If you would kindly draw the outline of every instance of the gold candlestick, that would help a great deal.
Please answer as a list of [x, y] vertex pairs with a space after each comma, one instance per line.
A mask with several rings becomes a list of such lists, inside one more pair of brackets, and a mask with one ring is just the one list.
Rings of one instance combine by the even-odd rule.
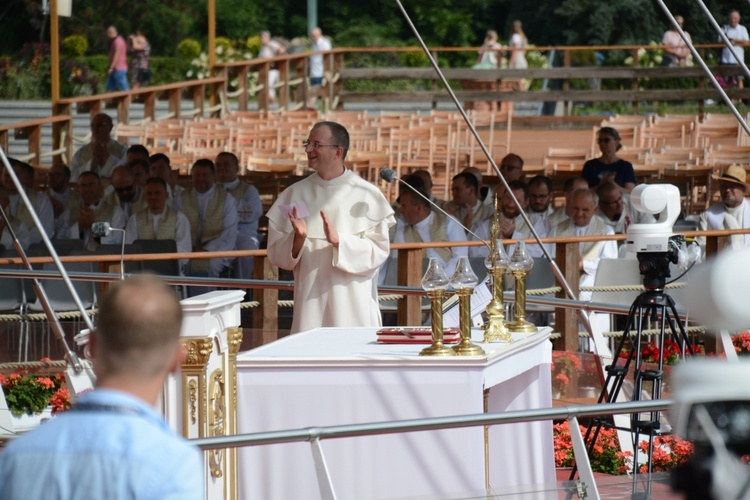
[[474, 287], [477, 285], [478, 279], [472, 269], [467, 256], [461, 256], [457, 264], [456, 270], [451, 279], [451, 284], [459, 295], [459, 305], [461, 342], [452, 348], [458, 355], [473, 356], [484, 354], [484, 350], [471, 342], [471, 304], [470, 300]]
[[430, 258], [429, 264], [422, 281], [422, 286], [429, 296], [431, 303], [431, 323], [432, 345], [422, 350], [419, 355], [422, 356], [454, 356], [455, 352], [450, 347], [446, 347], [443, 343], [443, 298], [446, 290], [451, 283], [439, 262], [437, 258]]
[[456, 354], [453, 349], [444, 345], [443, 340], [443, 323], [442, 325], [443, 315], [442, 311], [443, 305], [443, 299], [445, 291], [442, 289], [435, 289], [427, 292], [431, 302], [431, 321], [432, 345], [423, 349], [419, 354], [421, 356], [455, 356]]
[[526, 303], [526, 277], [533, 266], [533, 260], [527, 253], [524, 242], [519, 241], [511, 258], [510, 269], [515, 279], [515, 318], [513, 322], [506, 325], [511, 331], [527, 333], [537, 332], [537, 327], [525, 319]]
[[500, 232], [499, 226], [500, 220], [500, 212], [497, 197], [494, 198], [494, 216], [490, 231], [490, 252], [484, 263], [492, 277], [492, 292], [493, 298], [486, 308], [489, 318], [485, 326], [484, 343], [495, 341], [511, 341], [511, 336], [505, 324], [503, 294], [504, 290], [503, 277], [507, 270], [509, 263], [509, 259], [502, 246], [502, 242], [498, 243]]

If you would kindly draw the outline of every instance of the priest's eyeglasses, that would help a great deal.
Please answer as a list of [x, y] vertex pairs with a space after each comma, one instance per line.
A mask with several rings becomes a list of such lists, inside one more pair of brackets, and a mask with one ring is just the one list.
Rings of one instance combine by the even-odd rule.
[[322, 147], [338, 148], [339, 146], [338, 145], [328, 144], [322, 144], [316, 141], [303, 141], [303, 143], [302, 144], [305, 150], [310, 149], [318, 149]]

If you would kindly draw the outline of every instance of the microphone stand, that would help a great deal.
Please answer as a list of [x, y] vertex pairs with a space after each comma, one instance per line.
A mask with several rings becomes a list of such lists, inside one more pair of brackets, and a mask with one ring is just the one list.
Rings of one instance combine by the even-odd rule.
[[[457, 108], [490, 164], [498, 175], [507, 192], [511, 197], [518, 208], [522, 218], [529, 228], [534, 238], [537, 242], [566, 294], [571, 300], [579, 300], [557, 265], [543, 244], [533, 225], [510, 188], [480, 136], [449, 84], [402, 4], [400, 0], [395, 0], [405, 19], [418, 41], [421, 47]], [[593, 333], [588, 312], [582, 309], [577, 309], [578, 314], [586, 330], [593, 337]]]
[[[10, 164], [4, 150], [0, 146], [0, 159], [13, 182], [19, 194], [43, 240], [78, 308], [87, 327], [90, 331], [94, 330], [93, 322], [87, 314], [78, 294], [74, 287], [38, 216], [23, 187]], [[34, 289], [52, 329], [66, 352], [66, 360], [73, 372], [70, 376], [78, 378], [86, 370], [78, 356], [70, 347], [65, 339], [59, 320], [50, 303], [42, 284], [38, 279], [34, 278]], [[0, 206], [0, 213], [13, 240], [14, 246], [27, 270], [33, 271], [32, 266], [16, 235], [4, 210]]]

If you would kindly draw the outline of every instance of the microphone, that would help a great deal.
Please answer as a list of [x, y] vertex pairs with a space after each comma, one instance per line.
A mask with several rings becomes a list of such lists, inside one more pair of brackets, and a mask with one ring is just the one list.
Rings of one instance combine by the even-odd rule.
[[[124, 233], [127, 232], [123, 229], [117, 228], [112, 228], [109, 222], [94, 222], [91, 226], [90, 230], [93, 236], [98, 238], [105, 237], [110, 235], [112, 231], [118, 231]], [[125, 237], [123, 233], [123, 235], [121, 250], [121, 259], [120, 263], [121, 267], [121, 280], [124, 280], [124, 255]]]
[[99, 238], [109, 236], [112, 231], [117, 229], [111, 227], [110, 222], [94, 222], [91, 226], [91, 232], [94, 236]]
[[419, 190], [415, 189], [397, 176], [395, 170], [385, 167], [380, 170], [379, 174], [382, 179], [389, 183], [396, 180], [409, 187], [411, 191], [417, 194], [428, 202], [430, 205], [455, 222], [468, 233], [474, 236], [477, 240], [482, 242], [491, 251], [489, 243], [468, 228], [455, 217], [444, 210], [427, 197], [422, 194]]

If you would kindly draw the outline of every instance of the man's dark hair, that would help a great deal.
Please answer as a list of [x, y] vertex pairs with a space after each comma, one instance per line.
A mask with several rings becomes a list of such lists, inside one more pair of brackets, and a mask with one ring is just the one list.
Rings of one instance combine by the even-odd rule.
[[453, 177], [452, 180], [455, 181], [459, 179], [463, 180], [465, 186], [473, 188], [476, 195], [479, 196], [479, 184], [476, 176], [469, 172], [461, 172]]
[[209, 167], [213, 175], [215, 172], [215, 166], [213, 162], [209, 159], [205, 158], [202, 158], [195, 161], [191, 169], [191, 173], [194, 168], [199, 167]]
[[230, 152], [220, 152], [217, 156], [217, 158], [221, 156], [227, 156], [231, 158], [234, 165], [235, 166], [239, 166], [239, 161], [237, 157], [234, 153]]
[[170, 160], [168, 156], [162, 153], [157, 153], [149, 157], [149, 165], [150, 165], [159, 161], [165, 161], [169, 166], [170, 164]]
[[520, 167], [523, 168], [524, 162], [522, 158], [518, 155], [514, 153], [509, 153], [502, 159], [507, 159], [516, 160], [519, 164]]
[[328, 127], [331, 132], [332, 140], [332, 144], [343, 148], [342, 160], [346, 159], [350, 143], [349, 134], [345, 127], [337, 122], [327, 121], [323, 121], [315, 124], [312, 129], [315, 129], [324, 126]]
[[96, 182], [101, 183], [101, 178], [98, 173], [91, 171], [83, 171], [79, 176], [79, 183], [81, 178], [86, 177], [93, 177], [98, 181]]
[[528, 200], [530, 193], [528, 184], [520, 180], [513, 180], [508, 183], [508, 186], [511, 191], [520, 190], [524, 192], [525, 199]]
[[164, 187], [164, 189], [168, 191], [168, 189], [166, 181], [160, 177], [150, 177], [146, 180], [144, 185], [154, 184], [158, 184]]
[[149, 151], [144, 145], [140, 144], [135, 144], [130, 146], [127, 150], [127, 154], [134, 154], [145, 157], [145, 158], [149, 158]]
[[604, 195], [612, 192], [619, 191], [618, 187], [615, 183], [611, 182], [606, 182], [601, 184], [600, 184], [596, 190], [596, 195], [600, 198]]
[[29, 164], [21, 161], [14, 158], [8, 158], [9, 162], [12, 168], [20, 170], [22, 173], [32, 180], [35, 178], [35, 171], [33, 167]]
[[540, 174], [535, 176], [528, 182], [529, 188], [533, 186], [540, 185], [545, 185], [547, 188], [549, 193], [552, 194], [553, 186], [552, 181], [549, 177]]
[[422, 186], [411, 185], [402, 187], [400, 193], [401, 197], [406, 196], [412, 198], [417, 204], [425, 207], [429, 210], [432, 210], [431, 204], [427, 201], [425, 193], [423, 183]]

